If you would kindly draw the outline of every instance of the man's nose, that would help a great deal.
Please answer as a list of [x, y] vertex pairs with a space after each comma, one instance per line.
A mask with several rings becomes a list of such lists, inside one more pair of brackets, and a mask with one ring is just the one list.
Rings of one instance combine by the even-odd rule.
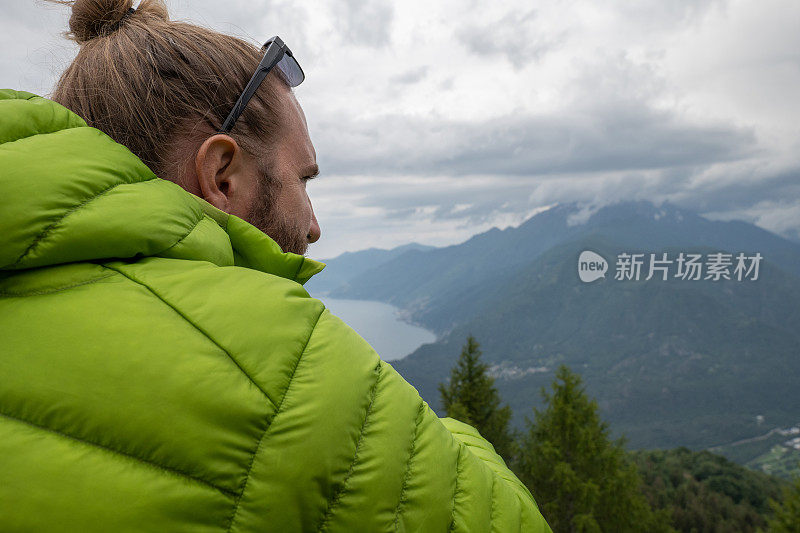
[[318, 241], [321, 235], [321, 230], [318, 222], [312, 208], [311, 215], [312, 215], [311, 224], [307, 237], [310, 243], [314, 243], [314, 242]]

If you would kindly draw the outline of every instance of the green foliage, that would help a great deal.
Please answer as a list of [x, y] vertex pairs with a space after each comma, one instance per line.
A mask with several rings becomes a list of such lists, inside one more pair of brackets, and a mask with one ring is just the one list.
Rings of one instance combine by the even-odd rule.
[[778, 479], [759, 472], [752, 471], [707, 451], [693, 452], [684, 447], [670, 450], [642, 451], [632, 454], [644, 480], [644, 493], [653, 508], [668, 511], [672, 516], [672, 526], [681, 531], [691, 532], [740, 533], [754, 532], [765, 526], [770, 512], [768, 500], [779, 496], [784, 482]]
[[597, 403], [586, 396], [582, 386], [581, 378], [563, 365], [558, 369], [551, 395], [542, 389], [545, 405], [544, 410], [534, 409], [535, 421], [526, 420], [528, 433], [521, 442], [519, 460], [515, 466], [518, 474], [531, 490], [553, 531], [575, 532], [606, 531], [622, 532], [631, 531], [671, 531], [669, 525], [670, 518], [667, 511], [653, 512], [641, 492], [641, 480], [635, 466], [628, 459], [622, 441], [610, 442], [607, 424], [599, 420]]
[[769, 522], [769, 531], [775, 533], [800, 533], [800, 474], [794, 480], [793, 484], [785, 488], [783, 494], [782, 503], [771, 498], [770, 503], [774, 513], [774, 517]]
[[508, 461], [513, 457], [514, 442], [508, 428], [512, 410], [508, 406], [500, 407], [500, 398], [494, 384], [494, 379], [487, 374], [488, 366], [480, 361], [481, 353], [479, 345], [471, 334], [462, 349], [458, 362], [451, 372], [449, 384], [438, 384], [445, 412], [448, 416], [469, 424], [476, 428], [484, 438], [492, 444], [499, 455]]

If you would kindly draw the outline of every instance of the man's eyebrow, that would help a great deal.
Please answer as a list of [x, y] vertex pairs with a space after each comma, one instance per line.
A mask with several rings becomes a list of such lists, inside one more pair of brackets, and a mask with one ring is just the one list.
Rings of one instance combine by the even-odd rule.
[[304, 177], [310, 178], [312, 179], [317, 176], [318, 176], [320, 172], [319, 167], [317, 164], [312, 164], [314, 165], [309, 166], [304, 169], [302, 173]]

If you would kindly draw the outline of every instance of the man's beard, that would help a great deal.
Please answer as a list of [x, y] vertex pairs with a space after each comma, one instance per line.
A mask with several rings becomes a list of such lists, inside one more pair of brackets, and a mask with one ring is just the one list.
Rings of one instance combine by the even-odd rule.
[[280, 183], [268, 178], [261, 178], [258, 184], [257, 194], [248, 213], [247, 221], [270, 237], [280, 246], [283, 251], [302, 255], [306, 253], [309, 244], [306, 231], [299, 227], [297, 223], [286, 219], [276, 202], [277, 190], [280, 186]]

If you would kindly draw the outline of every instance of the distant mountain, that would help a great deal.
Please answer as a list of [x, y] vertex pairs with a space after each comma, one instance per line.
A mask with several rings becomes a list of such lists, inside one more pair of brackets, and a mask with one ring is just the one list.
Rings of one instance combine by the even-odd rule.
[[583, 375], [590, 394], [595, 397], [615, 433], [626, 433], [632, 447], [712, 446], [763, 432], [756, 419], [760, 414], [769, 425], [785, 425], [800, 419], [800, 320], [797, 303], [800, 299], [800, 280], [771, 265], [763, 264], [759, 281], [616, 281], [612, 279], [583, 284], [577, 278], [577, 257], [582, 250], [593, 249], [605, 257], [614, 257], [619, 249], [595, 239], [565, 244], [542, 255], [514, 278], [496, 286], [483, 297], [480, 313], [453, 328], [440, 342], [424, 346], [394, 365], [436, 409], [439, 404], [436, 384], [446, 379], [468, 333], [481, 341], [486, 360], [495, 366], [500, 392], [514, 409], [518, 426], [533, 405], [539, 405], [539, 388], [548, 385], [558, 364], [565, 363]]
[[667, 204], [657, 207], [647, 202], [633, 202], [604, 207], [581, 223], [581, 210], [574, 204], [558, 206], [530, 218], [520, 226], [499, 230], [495, 228], [457, 245], [405, 254], [370, 270], [360, 272], [357, 278], [331, 291], [331, 296], [358, 299], [377, 299], [411, 311], [415, 319], [438, 333], [446, 332], [455, 325], [483, 310], [483, 300], [496, 283], [513, 279], [517, 272], [546, 251], [557, 245], [593, 236], [615, 243], [624, 248], [657, 252], [669, 247], [709, 247], [718, 250], [757, 250], [771, 262], [800, 277], [800, 245], [741, 221], [725, 222], [711, 221], [692, 213]]
[[326, 264], [326, 268], [319, 274], [315, 276], [305, 284], [305, 288], [313, 295], [326, 295], [332, 290], [339, 287], [346, 287], [350, 280], [355, 279], [368, 270], [373, 269], [409, 251], [424, 251], [434, 249], [434, 247], [415, 243], [410, 243], [390, 249], [371, 248], [355, 252], [346, 252], [332, 259], [322, 259], [321, 261]]
[[493, 279], [501, 272], [518, 268], [570, 235], [578, 233], [577, 228], [567, 228], [563, 222], [568, 208], [557, 207], [532, 218], [520, 227], [501, 230], [494, 228], [457, 245], [407, 253], [374, 269], [364, 272], [345, 286], [341, 286], [332, 292], [332, 296], [359, 299], [376, 299], [408, 309], [424, 309], [431, 300], [446, 301], [469, 286]]
[[[338, 297], [379, 299], [407, 309], [416, 320], [440, 334], [439, 342], [423, 346], [404, 359], [392, 363], [436, 410], [440, 404], [436, 384], [446, 380], [468, 333], [475, 335], [495, 373], [502, 397], [512, 405], [518, 427], [539, 401], [539, 388], [550, 383], [556, 366], [564, 362], [583, 375], [590, 394], [598, 398], [602, 412], [616, 434], [625, 433], [631, 447], [709, 447], [764, 433], [764, 426], [791, 425], [800, 418], [800, 245], [746, 223], [712, 221], [673, 206], [639, 202], [618, 204], [587, 214], [574, 205], [557, 206], [533, 217], [518, 227], [486, 232], [454, 247], [409, 251], [360, 274], [330, 293]], [[764, 257], [757, 281], [614, 280], [614, 261], [619, 253], [711, 253], [720, 251], [758, 253]], [[588, 249], [608, 259], [610, 269], [605, 278], [588, 284], [580, 281], [577, 274], [578, 255]]]

